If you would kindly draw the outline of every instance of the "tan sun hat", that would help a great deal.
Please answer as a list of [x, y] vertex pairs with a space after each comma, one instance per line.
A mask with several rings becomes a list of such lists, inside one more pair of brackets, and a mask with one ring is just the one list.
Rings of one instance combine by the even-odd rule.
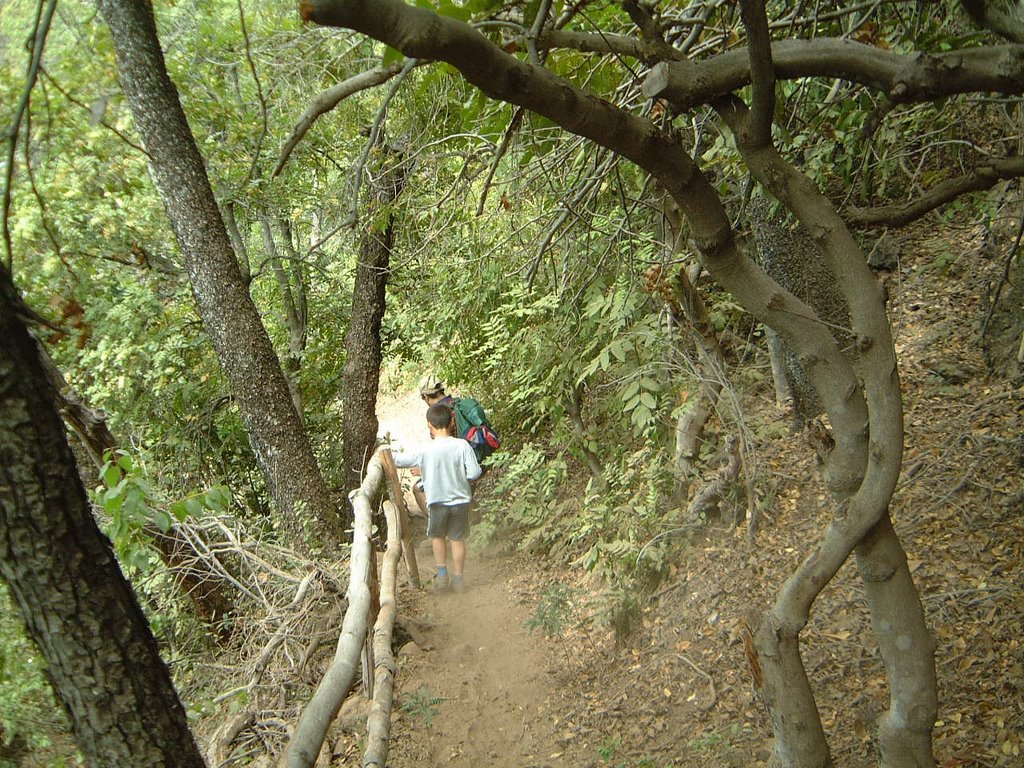
[[444, 392], [445, 388], [443, 383], [434, 375], [430, 375], [421, 380], [419, 391], [421, 396], [432, 396]]

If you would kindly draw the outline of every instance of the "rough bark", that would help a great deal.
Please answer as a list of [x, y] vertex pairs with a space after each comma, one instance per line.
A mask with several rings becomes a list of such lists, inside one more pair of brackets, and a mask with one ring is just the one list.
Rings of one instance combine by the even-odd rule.
[[[260, 223], [264, 248], [277, 284], [287, 327], [289, 334], [289, 348], [284, 360], [284, 369], [287, 383], [294, 407], [301, 420], [302, 410], [302, 401], [300, 385], [298, 380], [302, 353], [306, 338], [305, 314], [297, 296], [303, 289], [301, 283], [297, 285], [293, 284], [295, 264], [289, 261], [293, 269], [286, 271], [284, 261], [278, 252], [270, 220], [266, 217], [262, 217]], [[284, 232], [289, 238], [288, 246], [292, 245], [290, 241], [290, 231]], [[295, 255], [293, 246], [289, 256]]]
[[[843, 350], [851, 348], [851, 339], [846, 330], [849, 326], [849, 317], [832, 275], [825, 267], [820, 253], [811, 239], [801, 227], [791, 227], [781, 214], [771, 214], [769, 202], [759, 195], [750, 201], [748, 215], [756, 247], [758, 261], [762, 268], [785, 288], [811, 306], [833, 334]], [[781, 359], [771, 359], [773, 375], [778, 368], [783, 370], [784, 381], [775, 383], [776, 391], [784, 390], [789, 392], [799, 425], [823, 412], [821, 401], [805, 373], [800, 359], [783, 343], [769, 346], [769, 354], [781, 354]]]
[[353, 291], [351, 316], [345, 338], [346, 360], [343, 371], [344, 410], [343, 415], [343, 450], [346, 487], [358, 485], [366, 466], [375, 449], [379, 424], [376, 413], [381, 357], [380, 331], [386, 305], [386, 290], [390, 269], [390, 258], [394, 240], [394, 217], [391, 209], [401, 194], [406, 180], [407, 167], [394, 152], [384, 152], [388, 166], [376, 169], [368, 186], [366, 210], [363, 219], [369, 223], [361, 238]]
[[188, 727], [185, 713], [138, 602], [119, 569], [110, 544], [95, 524], [55, 403], [54, 392], [40, 364], [35, 344], [16, 313], [16, 294], [5, 268], [0, 267], [0, 571], [25, 621], [29, 634], [43, 653], [55, 692], [69, 715], [77, 743], [89, 765], [178, 766], [205, 765]]
[[241, 417], [269, 490], [283, 519], [283, 526], [297, 544], [317, 548], [319, 543], [339, 542], [344, 534], [340, 517], [331, 500], [291, 396], [279, 362], [242, 275], [201, 158], [174, 87], [167, 74], [150, 5], [126, 0], [100, 0], [99, 7], [112, 32], [121, 83], [151, 161], [151, 170], [186, 262], [197, 307], [239, 406]]

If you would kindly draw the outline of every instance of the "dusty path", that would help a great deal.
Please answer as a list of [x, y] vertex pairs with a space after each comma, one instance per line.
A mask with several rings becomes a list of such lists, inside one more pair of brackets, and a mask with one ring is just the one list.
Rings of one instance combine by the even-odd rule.
[[[527, 629], [532, 609], [524, 600], [536, 591], [537, 580], [523, 557], [492, 547], [482, 550], [471, 541], [466, 570], [467, 590], [461, 594], [426, 590], [417, 592], [403, 585], [399, 595], [399, 619], [412, 638], [399, 652], [389, 768], [425, 768], [435, 766], [517, 768], [576, 765], [565, 752], [574, 739], [569, 717], [574, 697], [565, 686], [565, 667], [551, 641]], [[426, 438], [424, 407], [416, 392], [381, 400], [381, 434], [390, 433], [399, 443], [407, 445]], [[434, 572], [423, 518], [414, 518], [420, 576], [427, 582]], [[410, 509], [416, 509], [409, 495]]]
[[407, 593], [402, 603], [414, 638], [399, 654], [398, 705], [394, 720], [389, 765], [393, 768], [432, 766], [488, 766], [510, 767], [561, 765], [564, 753], [562, 711], [565, 703], [559, 682], [557, 660], [551, 656], [548, 640], [530, 634], [526, 625], [530, 613], [516, 593], [515, 563], [502, 553], [472, 553], [466, 572], [468, 590], [460, 595], [444, 592]]

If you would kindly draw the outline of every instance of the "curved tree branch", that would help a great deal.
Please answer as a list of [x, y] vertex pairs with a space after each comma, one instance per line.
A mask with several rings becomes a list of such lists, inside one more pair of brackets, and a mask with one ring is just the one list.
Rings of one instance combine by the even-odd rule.
[[402, 62], [396, 62], [386, 67], [380, 67], [351, 77], [318, 94], [302, 115], [282, 149], [277, 163], [271, 176], [279, 175], [294, 149], [317, 119], [333, 109], [345, 99], [358, 92], [383, 84], [401, 72], [403, 66]]
[[[564, 30], [548, 30], [538, 37], [537, 46], [542, 49], [565, 48], [587, 53], [612, 54], [639, 59], [643, 59], [645, 55], [643, 43], [635, 38], [623, 35], [587, 33]], [[674, 54], [673, 59], [680, 58]]]
[[[1018, 15], [1008, 13], [997, 7], [989, 0], [962, 0], [961, 4], [967, 14], [975, 24], [1015, 43], [1024, 43], [1024, 20]], [[1012, 7], [1016, 7], [1016, 4], [1006, 4]]]
[[920, 218], [943, 205], [967, 193], [989, 189], [1000, 181], [1024, 176], [1024, 156], [987, 160], [977, 166], [971, 173], [941, 182], [927, 192], [904, 204], [883, 206], [868, 209], [851, 207], [843, 214], [850, 223], [870, 226], [903, 226]]
[[[826, 77], [847, 80], [882, 91], [896, 103], [922, 102], [964, 93], [992, 91], [1019, 95], [1024, 92], [1024, 45], [1007, 45], [968, 49], [936, 54], [903, 55], [849, 40], [829, 38], [810, 40], [785, 40], [771, 43], [771, 53], [776, 77], [783, 79], [807, 77]], [[642, 85], [646, 97], [667, 99], [677, 111], [686, 111], [750, 84], [750, 60], [746, 48], [736, 48], [696, 63], [689, 61], [664, 62], [653, 67]]]

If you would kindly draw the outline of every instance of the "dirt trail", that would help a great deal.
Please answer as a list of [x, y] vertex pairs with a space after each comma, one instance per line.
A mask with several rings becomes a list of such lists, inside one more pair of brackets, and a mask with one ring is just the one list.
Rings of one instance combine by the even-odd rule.
[[[532, 590], [528, 566], [521, 557], [494, 546], [481, 551], [471, 541], [466, 569], [466, 591], [460, 594], [428, 588], [418, 593], [403, 585], [399, 597], [401, 623], [413, 638], [400, 649], [389, 767], [396, 768], [435, 766], [486, 766], [513, 768], [570, 765], [565, 749], [572, 737], [565, 724], [572, 697], [559, 681], [565, 671], [545, 637], [531, 634], [526, 626], [531, 613], [523, 600]], [[423, 405], [415, 392], [381, 402], [381, 434], [390, 432], [399, 444], [408, 445], [426, 437]], [[427, 582], [435, 572], [422, 518], [414, 518], [420, 576]], [[416, 509], [409, 495], [410, 510]]]
[[390, 767], [395, 768], [430, 766], [543, 766], [560, 764], [564, 746], [559, 743], [562, 700], [555, 667], [543, 639], [530, 635], [526, 627], [528, 612], [516, 595], [512, 565], [505, 554], [491, 552], [482, 554], [472, 553], [466, 572], [468, 588], [464, 594], [428, 591], [417, 595], [407, 595], [404, 604], [415, 638], [400, 651], [399, 707], [394, 720]]

